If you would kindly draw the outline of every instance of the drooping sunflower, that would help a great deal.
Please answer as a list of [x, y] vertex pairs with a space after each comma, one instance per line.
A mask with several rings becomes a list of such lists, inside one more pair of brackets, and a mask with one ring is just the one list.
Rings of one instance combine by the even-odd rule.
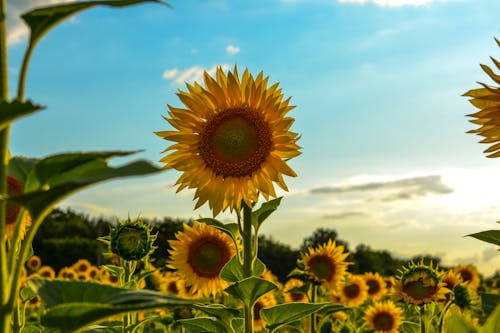
[[176, 93], [186, 108], [178, 108], [168, 105], [169, 117], [164, 118], [176, 129], [172, 131], [158, 131], [157, 135], [167, 140], [176, 142], [163, 152], [170, 152], [160, 160], [166, 169], [173, 168], [183, 173], [176, 183], [179, 191], [185, 188], [195, 188], [196, 209], [207, 201], [214, 215], [229, 208], [240, 210], [242, 199], [250, 208], [253, 202], [257, 202], [260, 193], [266, 200], [276, 196], [273, 182], [284, 190], [288, 190], [282, 175], [295, 177], [296, 173], [287, 165], [286, 161], [299, 155], [298, 134], [289, 130], [295, 119], [286, 115], [295, 107], [289, 104], [290, 98], [285, 99], [277, 83], [268, 87], [268, 77], [264, 77], [262, 71], [254, 78], [246, 68], [240, 79], [235, 65], [233, 72], [224, 73], [221, 67], [217, 68], [215, 78], [204, 72], [204, 87], [195, 82], [194, 85], [186, 84], [188, 91], [180, 91]]
[[[19, 215], [21, 211], [21, 206], [14, 203], [9, 202], [7, 203], [5, 221], [6, 221], [5, 236], [6, 239], [11, 239], [14, 235], [15, 228]], [[8, 174], [6, 178], [7, 182], [7, 192], [9, 196], [15, 196], [23, 194], [24, 190], [24, 186], [18, 179]], [[29, 212], [25, 211], [22, 218], [21, 222], [20, 231], [20, 236], [23, 240], [26, 231], [26, 227], [31, 226], [31, 217]]]
[[[485, 137], [479, 143], [493, 144], [483, 152], [490, 158], [500, 157], [500, 86], [493, 86], [482, 83], [478, 83], [483, 87], [470, 90], [463, 95], [473, 98], [469, 102], [480, 111], [467, 116], [474, 118], [470, 122], [481, 127], [467, 132], [472, 133]], [[496, 84], [500, 84], [500, 75], [495, 73], [488, 65], [480, 64], [483, 70]], [[497, 69], [500, 69], [500, 62], [492, 57], [491, 58]], [[495, 38], [496, 43], [500, 46], [500, 41]]]
[[403, 311], [395, 305], [392, 301], [389, 300], [384, 302], [377, 302], [367, 308], [365, 314], [364, 318], [368, 328], [373, 330], [377, 333], [399, 333], [399, 327], [402, 322], [402, 315]]
[[308, 298], [306, 294], [302, 291], [297, 289], [299, 288], [303, 286], [304, 286], [304, 282], [302, 280], [294, 278], [291, 278], [285, 283], [283, 293], [284, 298], [285, 302], [289, 303], [294, 302], [308, 302]]
[[226, 288], [230, 284], [220, 278], [219, 274], [224, 265], [236, 254], [236, 250], [233, 241], [231, 237], [221, 231], [206, 224], [195, 221], [192, 227], [186, 224], [183, 225], [184, 230], [176, 234], [177, 239], [168, 241], [171, 248], [169, 251], [170, 259], [167, 267], [176, 269], [185, 279], [187, 285], [192, 287], [194, 292], [198, 291], [205, 296], [214, 295]]
[[449, 291], [445, 286], [438, 274], [437, 269], [432, 266], [432, 263], [428, 266], [421, 262], [417, 264], [412, 262], [407, 267], [403, 267], [399, 280], [397, 283], [396, 288], [400, 297], [413, 304], [424, 304], [445, 299], [445, 296]]
[[386, 292], [386, 284], [383, 277], [378, 273], [373, 273], [369, 272], [364, 274], [363, 277], [369, 289], [368, 290], [368, 297], [373, 300], [376, 300], [383, 296]]
[[459, 274], [463, 282], [468, 284], [471, 288], [475, 290], [479, 287], [480, 283], [480, 277], [477, 269], [474, 265], [470, 264], [463, 264], [465, 265], [460, 265], [454, 268], [454, 271]]
[[368, 297], [368, 288], [363, 277], [358, 275], [347, 274], [345, 278], [337, 287], [337, 293], [341, 303], [347, 306], [352, 306], [354, 307], [362, 304]]
[[329, 240], [327, 242], [315, 248], [311, 247], [308, 248], [306, 253], [301, 253], [301, 259], [304, 265], [304, 270], [310, 278], [314, 281], [328, 286], [333, 287], [339, 282], [347, 271], [347, 267], [350, 263], [345, 261], [349, 254], [344, 252], [344, 245], [339, 245], [337, 246], [335, 241]]
[[450, 294], [452, 292], [454, 287], [462, 282], [461, 274], [452, 269], [450, 269], [445, 272], [441, 279], [444, 285], [444, 287], [448, 289]]

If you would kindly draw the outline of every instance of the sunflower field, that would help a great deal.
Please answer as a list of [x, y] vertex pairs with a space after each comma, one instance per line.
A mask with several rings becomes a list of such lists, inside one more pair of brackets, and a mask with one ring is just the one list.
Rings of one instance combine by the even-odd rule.
[[[287, 162], [301, 154], [300, 135], [292, 130], [295, 119], [288, 114], [295, 107], [279, 86], [262, 72], [255, 74], [236, 66], [228, 71], [219, 66], [213, 76], [205, 71], [201, 82], [186, 83], [186, 89], [177, 93], [181, 106], [168, 105], [165, 129], [154, 133], [168, 142], [161, 159], [162, 168], [140, 159], [118, 167], [110, 162], [112, 158], [133, 155], [135, 151], [114, 151], [54, 154], [40, 159], [11, 155], [9, 148], [10, 129], [13, 122], [45, 108], [25, 97], [25, 82], [31, 57], [37, 44], [51, 29], [76, 13], [98, 6], [125, 7], [148, 2], [167, 7], [171, 6], [160, 0], [101, 0], [76, 2], [37, 8], [23, 14], [22, 18], [30, 29], [30, 37], [23, 60], [15, 98], [9, 99], [5, 16], [6, 6], [4, 0], [0, 4], [0, 63], [2, 67], [0, 113], [0, 236], [4, 244], [0, 248], [0, 332], [138, 332], [247, 333], [260, 332], [433, 333], [500, 332], [500, 301], [498, 279], [489, 284], [483, 282], [475, 266], [465, 265], [444, 269], [432, 262], [409, 261], [395, 275], [385, 276], [375, 272], [354, 274], [350, 269], [349, 253], [343, 245], [331, 239], [303, 250], [285, 282], [280, 281], [260, 258], [258, 233], [282, 202], [277, 190], [288, 191], [285, 177], [298, 176]], [[179, 174], [175, 185], [178, 192], [188, 188], [194, 191], [194, 209], [207, 205], [213, 217], [200, 217], [191, 223], [184, 223], [169, 244], [165, 265], [154, 266], [153, 256], [157, 236], [150, 225], [139, 218], [117, 221], [106, 235], [98, 239], [104, 250], [107, 263], [96, 267], [84, 258], [57, 270], [43, 262], [33, 251], [32, 243], [41, 226], [58, 203], [79, 190], [112, 179], [153, 174], [168, 168]], [[486, 151], [489, 157], [500, 157], [500, 87], [481, 84], [481, 88], [471, 90], [464, 94], [479, 111], [471, 115], [473, 123], [481, 127], [471, 131], [485, 138], [480, 142], [492, 145]], [[469, 236], [500, 246], [499, 230], [487, 230]], [[499, 85], [500, 76], [487, 65], [481, 67]], [[224, 222], [217, 219], [224, 212], [233, 214], [233, 222]], [[494, 65], [500, 71], [500, 63], [493, 58]]]

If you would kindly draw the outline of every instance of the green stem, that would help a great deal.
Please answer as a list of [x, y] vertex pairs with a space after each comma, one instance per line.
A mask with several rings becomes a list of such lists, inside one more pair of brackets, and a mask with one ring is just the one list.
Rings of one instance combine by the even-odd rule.
[[424, 318], [425, 314], [425, 305], [424, 307], [423, 305], [419, 307], [419, 312], [420, 320], [419, 318], [420, 326], [420, 332], [422, 333], [426, 333], [426, 327]]
[[[251, 219], [252, 215], [252, 208], [245, 204], [243, 206], [243, 230], [242, 234], [243, 240], [243, 273], [245, 278], [248, 278], [252, 276], [253, 266], [253, 256], [252, 227]], [[254, 317], [254, 303], [250, 306], [245, 306], [244, 312], [245, 318], [245, 333], [253, 333], [254, 329], [253, 325]]]
[[446, 303], [441, 312], [439, 319], [439, 323], [438, 332], [442, 333], [446, 332], [444, 330], [444, 320], [447, 312], [449, 308], [453, 303], [451, 300]]
[[[136, 267], [136, 261], [130, 261], [124, 260], [123, 263], [124, 271], [125, 269], [123, 280], [123, 286], [125, 286], [131, 282], [132, 281], [132, 277]], [[135, 316], [134, 318], [134, 314], [135, 313], [129, 312], [124, 315], [123, 326], [123, 332], [127, 332], [128, 328], [136, 323]]]
[[30, 59], [35, 46], [35, 43], [34, 43], [30, 40], [26, 51], [23, 58], [22, 66], [20, 71], [20, 75], [18, 83], [17, 95], [17, 99], [21, 102], [24, 98], [25, 90], [26, 78]]
[[[314, 313], [312, 313], [310, 319], [310, 333], [315, 333], [316, 331], [316, 314]], [[315, 303], [317, 298], [317, 288], [318, 288], [316, 284], [312, 283], [311, 292], [311, 303]]]

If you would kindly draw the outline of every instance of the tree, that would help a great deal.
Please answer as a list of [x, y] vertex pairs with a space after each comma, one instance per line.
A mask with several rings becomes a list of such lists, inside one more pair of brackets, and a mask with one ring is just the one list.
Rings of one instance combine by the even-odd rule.
[[287, 276], [296, 266], [299, 253], [297, 250], [293, 250], [290, 246], [276, 241], [270, 236], [261, 235], [259, 238], [258, 251], [259, 257], [266, 265], [278, 278], [280, 282], [284, 282], [287, 280]]
[[310, 247], [316, 247], [320, 245], [328, 242], [328, 240], [336, 241], [337, 245], [343, 245], [348, 253], [348, 243], [342, 240], [337, 239], [337, 232], [332, 229], [323, 228], [319, 228], [314, 231], [312, 235], [303, 239], [302, 247], [301, 245], [300, 251], [305, 252]]

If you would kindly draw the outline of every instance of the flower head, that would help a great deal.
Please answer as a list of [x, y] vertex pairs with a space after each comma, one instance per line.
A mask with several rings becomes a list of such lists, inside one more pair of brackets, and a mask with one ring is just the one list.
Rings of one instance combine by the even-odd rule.
[[348, 274], [344, 280], [338, 286], [336, 292], [341, 303], [347, 306], [357, 306], [362, 304], [368, 297], [368, 288], [363, 277], [358, 275]]
[[266, 200], [276, 196], [273, 182], [283, 189], [288, 190], [282, 175], [297, 176], [285, 161], [299, 155], [298, 134], [289, 130], [295, 120], [286, 114], [295, 107], [288, 104], [291, 99], [285, 99], [277, 83], [268, 87], [268, 78], [264, 78], [262, 71], [255, 79], [246, 69], [240, 79], [235, 65], [233, 72], [228, 71], [227, 76], [219, 66], [214, 79], [206, 71], [204, 75], [204, 86], [186, 84], [188, 91], [179, 91], [177, 95], [186, 108], [177, 108], [169, 105], [169, 118], [164, 118], [176, 129], [172, 131], [162, 131], [155, 133], [164, 139], [175, 142], [163, 152], [170, 152], [161, 159], [167, 169], [171, 167], [183, 173], [177, 181], [178, 191], [187, 188], [195, 188], [196, 209], [207, 202], [215, 215], [228, 208], [240, 210], [242, 200], [249, 206], [256, 202], [260, 193]]
[[303, 253], [301, 259], [304, 265], [306, 274], [315, 282], [320, 283], [333, 287], [340, 281], [346, 272], [349, 263], [345, 261], [349, 254], [344, 252], [344, 246], [340, 245], [337, 246], [335, 241], [328, 240], [330, 241], [315, 248], [309, 247], [306, 253]]
[[363, 276], [368, 287], [368, 296], [369, 298], [374, 300], [378, 299], [384, 295], [386, 291], [386, 284], [382, 276], [378, 273], [365, 273]]
[[364, 318], [367, 325], [369, 329], [373, 329], [377, 333], [397, 333], [400, 331], [398, 329], [402, 322], [402, 309], [398, 308], [391, 300], [383, 302], [378, 302], [368, 307], [366, 310]]
[[42, 263], [40, 257], [36, 255], [32, 255], [26, 262], [26, 265], [29, 271], [31, 272], [35, 272], [41, 267]]
[[474, 265], [470, 264], [463, 264], [465, 265], [460, 265], [454, 268], [455, 273], [459, 274], [463, 282], [468, 284], [471, 288], [475, 290], [479, 287], [480, 283], [480, 277], [476, 267]]
[[170, 259], [168, 266], [175, 269], [184, 277], [187, 286], [191, 286], [194, 292], [198, 291], [202, 294], [207, 296], [211, 294], [214, 295], [221, 291], [230, 284], [219, 277], [219, 273], [227, 262], [236, 254], [236, 250], [233, 241], [230, 236], [217, 229], [195, 221], [192, 227], [184, 223], [184, 230], [176, 234], [176, 240], [170, 240], [169, 243], [171, 247], [169, 251]]
[[298, 289], [304, 286], [304, 282], [302, 280], [294, 278], [291, 278], [285, 283], [283, 293], [284, 298], [286, 303], [297, 302], [308, 302], [308, 298], [306, 294], [303, 290]]
[[424, 304], [439, 300], [445, 299], [445, 295], [448, 291], [437, 272], [437, 269], [432, 266], [432, 263], [428, 266], [422, 262], [418, 264], [410, 263], [408, 267], [404, 267], [401, 275], [396, 287], [400, 296], [412, 304]]
[[115, 228], [112, 229], [109, 236], [110, 240], [110, 251], [125, 260], [140, 260], [153, 252], [155, 248], [153, 244], [157, 236], [151, 235], [151, 227], [140, 220], [132, 221], [129, 219], [124, 223], [118, 223]]

